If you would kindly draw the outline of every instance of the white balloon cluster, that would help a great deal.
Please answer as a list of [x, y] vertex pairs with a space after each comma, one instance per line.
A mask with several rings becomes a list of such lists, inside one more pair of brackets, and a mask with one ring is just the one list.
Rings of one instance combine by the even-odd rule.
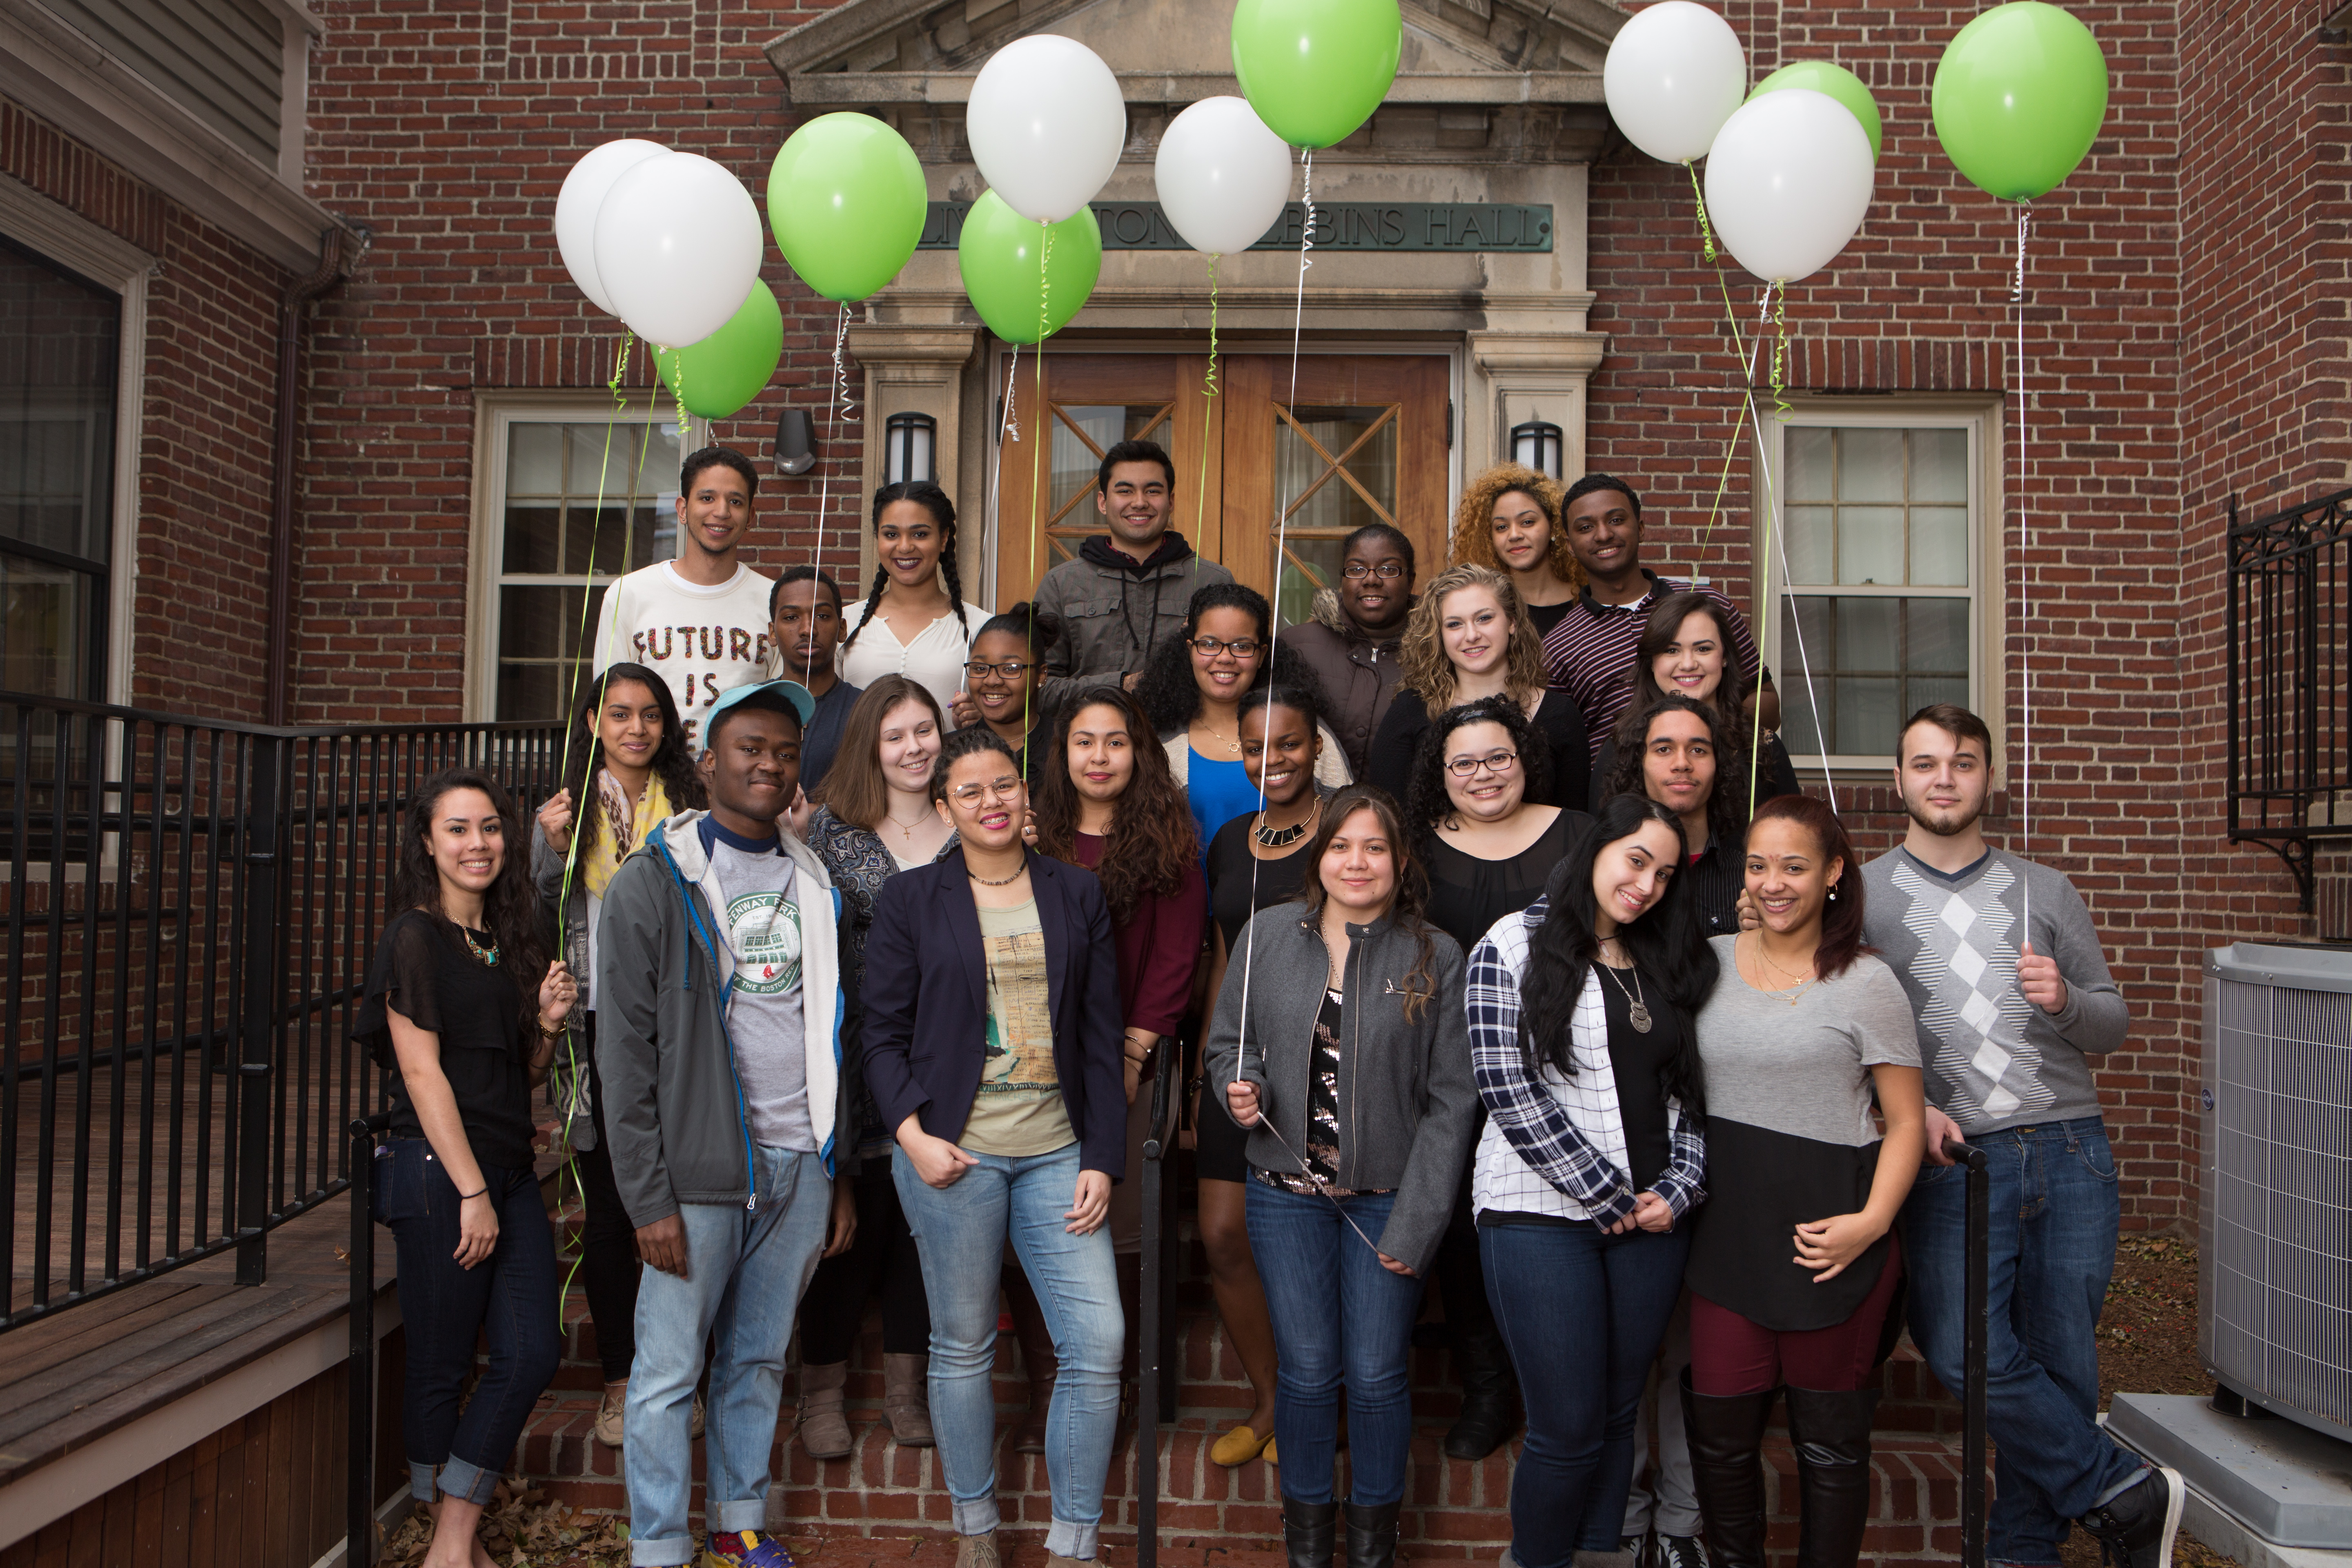
[[1603, 69], [1605, 99], [1614, 122], [1637, 148], [1663, 161], [1688, 163], [1706, 155], [1705, 206], [1717, 236], [1739, 264], [1760, 279], [1785, 285], [1807, 277], [1833, 260], [1857, 232], [1873, 195], [1875, 163], [1868, 134], [1847, 105], [1822, 92], [1792, 86], [1747, 98], [1746, 62], [1738, 37], [1721, 16], [1692, 0], [1659, 0], [1627, 21], [1613, 39]]
[[758, 210], [748, 189], [724, 167], [698, 154], [673, 152], [652, 141], [626, 138], [594, 147], [573, 165], [559, 194], [555, 221], [559, 252], [583, 295], [653, 344], [670, 349], [698, 342], [721, 328], [740, 310], [758, 280], [765, 242]]
[[1002, 200], [1025, 218], [1048, 225], [1067, 219], [1090, 202], [1115, 171], [1127, 139], [1127, 119], [1118, 79], [1104, 61], [1084, 44], [1055, 35], [1042, 34], [1022, 37], [993, 53], [974, 80], [966, 110], [966, 132], [979, 172]]

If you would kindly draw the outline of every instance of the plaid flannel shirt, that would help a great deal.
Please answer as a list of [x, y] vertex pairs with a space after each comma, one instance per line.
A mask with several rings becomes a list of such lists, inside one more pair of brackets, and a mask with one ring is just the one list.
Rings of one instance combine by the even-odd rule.
[[[1549, 900], [1541, 898], [1527, 910], [1500, 920], [1473, 951], [1468, 966], [1465, 1004], [1475, 1084], [1489, 1116], [1527, 1165], [1604, 1228], [1633, 1214], [1636, 1195], [1625, 1173], [1596, 1147], [1593, 1133], [1580, 1126], [1563, 1095], [1527, 1072], [1519, 1047], [1520, 979], [1528, 961], [1530, 934], [1547, 917]], [[1674, 1118], [1668, 1164], [1653, 1187], [1678, 1218], [1705, 1198], [1705, 1136], [1697, 1119], [1670, 1098], [1667, 1107]], [[1616, 1114], [1613, 1079], [1578, 1099], [1587, 1113]], [[1580, 1034], [1605, 1024], [1585, 1018], [1581, 1003], [1575, 1026]], [[1606, 1060], [1605, 1039], [1599, 1054]]]

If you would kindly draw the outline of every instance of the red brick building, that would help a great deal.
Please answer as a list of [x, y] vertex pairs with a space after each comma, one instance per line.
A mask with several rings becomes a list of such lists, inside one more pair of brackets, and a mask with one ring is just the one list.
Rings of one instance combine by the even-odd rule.
[[[1702, 258], [1687, 177], [1628, 148], [1601, 108], [1599, 67], [1624, 12], [1596, 0], [1407, 0], [1404, 71], [1370, 125], [1314, 164], [1325, 238], [1307, 283], [1296, 418], [1286, 418], [1296, 255], [1269, 249], [1227, 259], [1220, 281], [1221, 395], [1202, 396], [1210, 300], [1201, 258], [1151, 244], [1150, 157], [1171, 115], [1232, 85], [1221, 8], [1156, 0], [880, 0], [723, 10], [707, 1], [156, 0], [103, 13], [77, 0], [0, 0], [0, 237], [13, 343], [28, 454], [0, 484], [6, 687], [236, 718], [340, 721], [536, 716], [549, 710], [578, 605], [622, 332], [569, 284], [551, 241], [555, 191], [581, 152], [625, 134], [709, 154], [762, 193], [768, 159], [801, 119], [838, 107], [870, 108], [906, 132], [943, 205], [979, 194], [960, 122], [971, 75], [1004, 39], [1045, 28], [1087, 40], [1122, 75], [1131, 125], [1097, 295], [1045, 356], [1054, 439], [1041, 450], [1034, 370], [977, 324], [946, 248], [928, 248], [846, 327], [859, 423], [841, 425], [828, 395], [835, 319], [770, 252], [765, 276], [787, 307], [785, 365], [763, 397], [707, 432], [766, 461], [784, 407], [817, 416], [818, 468], [763, 480], [753, 563], [768, 571], [812, 556], [863, 584], [862, 523], [890, 415], [928, 416], [961, 511], [965, 581], [1008, 603], [1076, 525], [1092, 444], [1147, 428], [1178, 453], [1183, 531], [1292, 606], [1345, 526], [1386, 513], [1441, 558], [1453, 497], [1531, 418], [1563, 427], [1568, 466], [1624, 474], [1643, 489], [1653, 563], [1709, 574], [1757, 602], [1764, 498], [1715, 269]], [[2200, 953], [2231, 939], [2324, 935], [2268, 851], [2227, 842], [2222, 528], [2231, 494], [2259, 511], [2339, 488], [2352, 450], [2345, 288], [2347, 48], [2320, 0], [2074, 4], [2106, 50], [2113, 87], [2105, 131], [2079, 171], [2032, 209], [2024, 449], [2011, 353], [2014, 213], [1969, 186], [1940, 154], [1927, 113], [1936, 59], [1973, 5], [1730, 4], [1755, 77], [1797, 58], [1835, 58], [1872, 87], [1887, 121], [1874, 206], [1854, 244], [1787, 300], [1787, 421], [1768, 426], [1810, 646], [1783, 636], [1782, 569], [1759, 627], [1792, 703], [1812, 673], [1841, 803], [1879, 845], [1898, 823], [1884, 781], [1889, 717], [1935, 695], [1964, 695], [2019, 752], [2031, 660], [2035, 768], [2030, 853], [2070, 871], [2101, 922], [2139, 1025], [2104, 1076], [2135, 1226], [2175, 1226], [2193, 1215]], [[677, 445], [637, 352], [625, 364], [596, 574], [658, 553]], [[1360, 437], [1357, 457], [1296, 513], [1279, 584], [1266, 520]], [[1401, 247], [1350, 213], [1448, 215]], [[1024, 445], [991, 443], [1009, 374]], [[68, 355], [56, 342], [77, 309], [105, 320]], [[1730, 269], [1744, 331], [1759, 289]], [[2001, 822], [2013, 845], [2025, 824], [2012, 787]]]

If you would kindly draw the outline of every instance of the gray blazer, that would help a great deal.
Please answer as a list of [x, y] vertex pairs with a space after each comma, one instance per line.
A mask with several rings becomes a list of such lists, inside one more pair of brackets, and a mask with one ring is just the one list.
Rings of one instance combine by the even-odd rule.
[[[1352, 926], [1340, 1026], [1344, 1043], [1339, 1185], [1358, 1190], [1395, 1190], [1395, 1204], [1378, 1244], [1384, 1254], [1424, 1274], [1450, 1222], [1462, 1173], [1472, 1151], [1477, 1107], [1465, 1012], [1465, 962], [1455, 942], [1443, 932], [1431, 931], [1431, 999], [1408, 1021], [1402, 992], [1419, 951], [1416, 936], [1386, 917], [1369, 926]], [[1244, 929], [1229, 962], [1205, 1048], [1206, 1091], [1220, 1095], [1236, 1079], [1257, 1083], [1274, 1131], [1262, 1124], [1249, 1131], [1246, 1157], [1255, 1168], [1292, 1173], [1302, 1168], [1291, 1151], [1304, 1147], [1314, 1026], [1328, 975], [1328, 950], [1297, 902], [1285, 902], [1258, 912]]]

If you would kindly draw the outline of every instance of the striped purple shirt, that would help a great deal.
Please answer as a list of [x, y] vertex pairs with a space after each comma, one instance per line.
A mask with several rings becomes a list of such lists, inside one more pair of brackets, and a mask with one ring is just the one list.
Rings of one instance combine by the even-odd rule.
[[[1589, 746], [1595, 757], [1632, 698], [1633, 668], [1650, 610], [1663, 598], [1689, 586], [1643, 569], [1650, 588], [1640, 600], [1621, 606], [1599, 604], [1587, 586], [1542, 640], [1550, 687], [1568, 692], [1583, 712]], [[1722, 614], [1724, 634], [1731, 647], [1739, 680], [1753, 679], [1759, 662], [1756, 644], [1744, 616], [1722, 593], [1708, 585], [1698, 589]]]

